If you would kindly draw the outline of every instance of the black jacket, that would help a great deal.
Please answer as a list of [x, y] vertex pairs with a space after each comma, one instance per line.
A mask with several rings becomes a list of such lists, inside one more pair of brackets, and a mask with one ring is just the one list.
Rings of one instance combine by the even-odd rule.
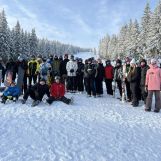
[[84, 73], [85, 71], [85, 76], [88, 78], [93, 78], [94, 79], [96, 75], [96, 68], [94, 64], [88, 64], [85, 66], [85, 70]]
[[63, 59], [65, 60], [61, 61], [59, 69], [60, 71], [60, 76], [65, 75], [63, 74], [67, 75], [67, 71], [66, 69], [67, 61], [68, 63], [69, 59]]
[[31, 87], [31, 89], [36, 93], [34, 94], [38, 94], [40, 99], [41, 101], [42, 99], [45, 94], [49, 97], [50, 97], [50, 94], [48, 85], [44, 84], [46, 85], [40, 85], [42, 84], [38, 83]]
[[78, 67], [77, 72], [76, 71], [77, 76], [82, 76], [83, 78], [84, 72], [84, 64], [82, 63], [78, 63]]
[[150, 67], [146, 65], [146, 66], [141, 68], [141, 77], [140, 86], [145, 86], [146, 76], [147, 71], [149, 68]]
[[96, 79], [102, 81], [103, 81], [103, 79], [105, 75], [105, 70], [103, 64], [99, 63], [97, 66], [96, 70], [97, 72], [96, 71], [97, 75], [96, 73]]

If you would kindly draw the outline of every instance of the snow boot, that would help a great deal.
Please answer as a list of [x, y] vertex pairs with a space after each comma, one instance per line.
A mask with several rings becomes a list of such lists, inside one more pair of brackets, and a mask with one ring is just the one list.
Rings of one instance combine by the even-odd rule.
[[37, 106], [40, 102], [38, 99], [37, 101], [33, 101], [33, 102], [31, 106], [33, 107]]
[[145, 108], [146, 113], [147, 112], [151, 112], [151, 109], [149, 108]]
[[161, 111], [159, 109], [155, 109], [154, 111], [155, 113], [159, 113]]
[[24, 99], [20, 102], [23, 104], [27, 103], [26, 102], [26, 100]]

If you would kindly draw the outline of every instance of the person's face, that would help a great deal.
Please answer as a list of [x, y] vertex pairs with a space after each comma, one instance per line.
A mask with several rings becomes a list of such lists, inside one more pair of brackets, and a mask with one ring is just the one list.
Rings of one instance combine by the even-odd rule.
[[132, 62], [131, 67], [135, 67], [135, 63], [134, 65]]
[[58, 83], [61, 81], [58, 79], [56, 79], [55, 82]]
[[118, 66], [120, 66], [120, 63], [115, 64]]
[[45, 82], [44, 81], [40, 81], [41, 86], [42, 85], [45, 85]]
[[144, 66], [145, 64], [145, 62], [141, 62], [141, 66]]

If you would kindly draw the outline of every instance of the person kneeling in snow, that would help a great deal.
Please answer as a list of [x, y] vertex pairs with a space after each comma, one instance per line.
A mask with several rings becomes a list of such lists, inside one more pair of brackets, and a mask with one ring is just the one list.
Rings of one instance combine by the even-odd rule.
[[12, 82], [9, 87], [5, 90], [2, 96], [2, 101], [0, 102], [5, 104], [7, 99], [13, 100], [15, 102], [17, 102], [15, 101], [19, 99], [18, 98], [21, 92], [19, 87], [15, 85], [17, 84], [14, 82]]
[[47, 98], [47, 103], [50, 104], [52, 104], [53, 101], [61, 101], [67, 104], [71, 104], [72, 103], [72, 99], [73, 98], [69, 99], [64, 96], [65, 94], [65, 88], [64, 84], [60, 82], [60, 78], [61, 77], [57, 76], [55, 78], [55, 83], [52, 84], [50, 90], [50, 94], [51, 96], [48, 100]]
[[32, 107], [37, 106], [42, 100], [45, 94], [49, 97], [50, 97], [50, 94], [48, 85], [46, 84], [46, 80], [43, 78], [42, 78], [39, 83], [37, 83], [26, 91], [23, 98], [22, 103], [23, 104], [25, 104], [28, 98], [29, 95], [33, 100], [34, 100], [32, 104]]

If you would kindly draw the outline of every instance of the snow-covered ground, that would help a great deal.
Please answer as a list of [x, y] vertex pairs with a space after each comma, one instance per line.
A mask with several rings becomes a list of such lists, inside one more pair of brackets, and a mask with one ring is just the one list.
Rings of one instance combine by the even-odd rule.
[[0, 104], [0, 161], [161, 161], [161, 114], [149, 113], [144, 112], [144, 107], [142, 106], [133, 109], [129, 103], [122, 103], [118, 100], [108, 96], [104, 92], [104, 97], [100, 98], [87, 98], [85, 94], [67, 94], [66, 97], [74, 97], [74, 105], [66, 105], [60, 102], [55, 102], [50, 106], [49, 106], [42, 102], [38, 107], [31, 107], [31, 100], [28, 100], [26, 105], [23, 105], [19, 102], [15, 103], [9, 102], [4, 105]]

